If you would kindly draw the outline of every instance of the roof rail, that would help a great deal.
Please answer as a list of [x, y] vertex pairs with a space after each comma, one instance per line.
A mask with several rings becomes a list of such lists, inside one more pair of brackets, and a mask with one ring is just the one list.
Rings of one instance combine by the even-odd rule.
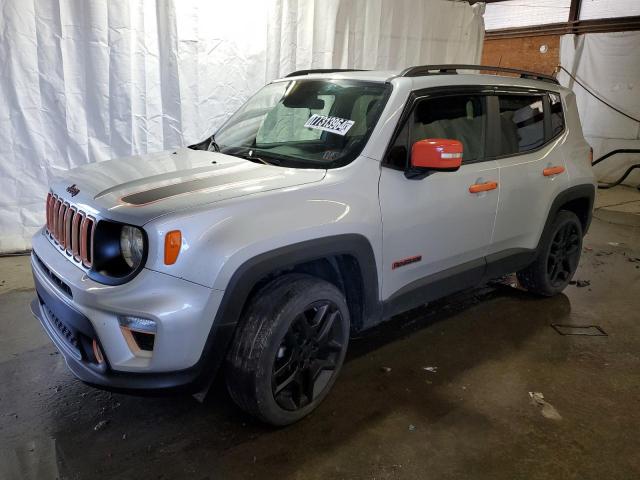
[[291, 72], [283, 78], [288, 78], [288, 77], [305, 75], [317, 73], [326, 73], [341, 72], [364, 71], [363, 69], [310, 69], [306, 70], [302, 70]]
[[552, 76], [539, 73], [510, 68], [493, 66], [477, 65], [455, 64], [445, 65], [427, 65], [410, 67], [402, 71], [399, 75], [401, 77], [412, 77], [443, 74], [457, 74], [459, 70], [474, 70], [507, 73], [517, 74], [521, 78], [544, 81], [559, 84], [558, 80]]

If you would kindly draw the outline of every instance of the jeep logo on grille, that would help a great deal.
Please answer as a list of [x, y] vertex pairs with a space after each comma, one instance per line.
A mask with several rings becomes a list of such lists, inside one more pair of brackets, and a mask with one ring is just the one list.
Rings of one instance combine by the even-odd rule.
[[79, 188], [77, 188], [76, 184], [74, 184], [66, 188], [66, 191], [71, 194], [72, 197], [74, 197], [80, 192]]

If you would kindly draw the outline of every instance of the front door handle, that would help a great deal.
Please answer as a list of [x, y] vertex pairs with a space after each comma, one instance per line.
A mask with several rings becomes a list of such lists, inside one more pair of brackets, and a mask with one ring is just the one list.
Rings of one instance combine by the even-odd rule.
[[474, 184], [469, 187], [469, 192], [473, 194], [478, 193], [484, 192], [497, 189], [498, 185], [498, 183], [494, 181], [489, 181], [487, 182]]
[[546, 176], [551, 176], [560, 174], [564, 172], [565, 170], [566, 169], [562, 166], [550, 166], [552, 167], [545, 168], [543, 171], [543, 175]]

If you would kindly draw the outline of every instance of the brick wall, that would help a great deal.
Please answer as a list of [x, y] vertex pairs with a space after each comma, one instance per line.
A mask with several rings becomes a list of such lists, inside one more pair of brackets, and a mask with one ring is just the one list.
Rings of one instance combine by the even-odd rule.
[[[517, 68], [551, 75], [559, 62], [559, 35], [546, 35], [544, 36], [497, 39], [485, 39], [482, 58], [482, 64], [487, 65]], [[541, 53], [539, 48], [543, 45], [547, 45], [547, 53]]]

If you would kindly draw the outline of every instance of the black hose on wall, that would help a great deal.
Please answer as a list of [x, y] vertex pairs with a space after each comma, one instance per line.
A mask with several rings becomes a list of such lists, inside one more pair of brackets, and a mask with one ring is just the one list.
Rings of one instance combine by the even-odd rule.
[[[630, 174], [634, 169], [640, 168], [640, 164], [634, 164], [628, 168], [622, 176], [617, 180], [611, 183], [602, 183], [598, 185], [598, 189], [608, 189], [616, 186], [622, 183]], [[602, 156], [593, 162], [592, 165], [594, 166], [607, 159], [617, 154], [626, 154], [633, 153], [640, 154], [640, 149], [616, 149]], [[640, 191], [640, 184], [638, 188]]]
[[[635, 164], [631, 166], [630, 166], [623, 175], [619, 179], [614, 182], [610, 183], [604, 183], [598, 184], [598, 189], [608, 189], [616, 186], [622, 183], [629, 175], [634, 169], [640, 169], [640, 164]], [[637, 188], [640, 190], [640, 184]]]
[[[640, 123], [640, 120], [628, 114], [609, 103], [590, 89], [573, 75], [564, 67], [558, 64], [556, 73], [561, 70], [565, 72], [571, 79], [585, 90], [589, 94], [608, 107], [631, 120]], [[629, 167], [623, 175], [617, 180], [611, 183], [603, 183], [598, 185], [598, 189], [608, 189], [616, 186], [622, 183], [630, 174], [635, 169], [640, 168], [640, 164], [636, 164]], [[640, 149], [619, 149], [609, 152], [596, 160], [591, 164], [594, 166], [607, 159], [617, 154], [622, 154], [635, 153], [640, 154]], [[640, 184], [638, 188], [640, 191]]]

